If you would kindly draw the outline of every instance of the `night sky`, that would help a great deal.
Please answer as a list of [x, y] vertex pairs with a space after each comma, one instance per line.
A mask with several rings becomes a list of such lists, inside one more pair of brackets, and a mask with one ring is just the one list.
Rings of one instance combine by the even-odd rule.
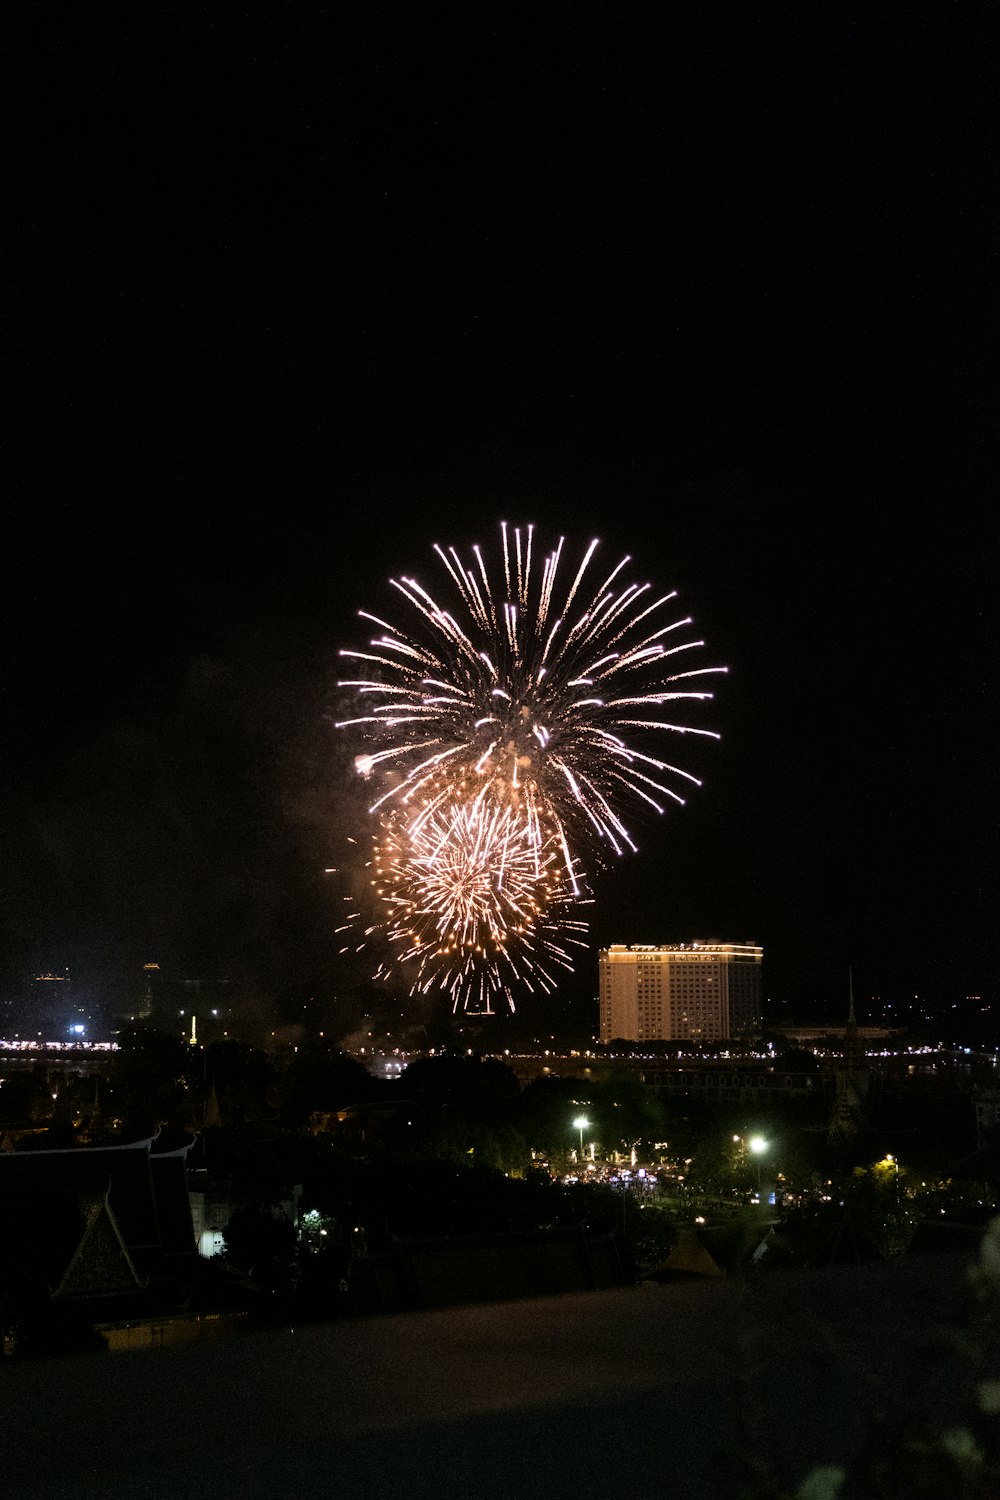
[[[4, 317], [0, 986], [13, 993], [32, 970], [66, 967], [96, 995], [114, 996], [149, 958], [185, 976], [221, 975], [285, 1013], [348, 992], [358, 976], [338, 958], [330, 877], [355, 813], [348, 752], [332, 732], [338, 647], [364, 639], [355, 611], [380, 606], [394, 571], [436, 580], [432, 543], [495, 545], [501, 520], [634, 556], [638, 571], [679, 593], [728, 675], [712, 715], [722, 743], [695, 746], [684, 761], [705, 780], [686, 807], [642, 830], [640, 853], [606, 873], [591, 912], [593, 942], [761, 941], [770, 1001], [801, 1019], [842, 1013], [850, 966], [862, 1015], [872, 995], [949, 1003], [997, 991], [996, 517], [998, 290], [994, 87], [996, 12], [976, 4], [881, 16], [867, 6], [653, 4], [398, 5], [133, 7], [33, 18], [2, 64], [8, 105]], [[587, 1033], [596, 1026], [596, 953], [567, 988]]]

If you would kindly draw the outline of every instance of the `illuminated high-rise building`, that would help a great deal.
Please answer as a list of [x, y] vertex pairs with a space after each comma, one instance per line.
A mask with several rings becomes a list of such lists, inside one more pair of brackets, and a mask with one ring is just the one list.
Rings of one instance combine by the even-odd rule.
[[762, 948], [754, 943], [695, 942], [665, 945], [613, 945], [599, 952], [601, 1041], [619, 1038], [640, 1041], [665, 1040], [715, 1041], [751, 1032], [760, 1021]]
[[155, 1011], [162, 1010], [163, 992], [163, 978], [159, 963], [150, 961], [143, 965], [141, 995], [133, 1013], [133, 1018], [137, 1020], [147, 1020], [152, 1017]]

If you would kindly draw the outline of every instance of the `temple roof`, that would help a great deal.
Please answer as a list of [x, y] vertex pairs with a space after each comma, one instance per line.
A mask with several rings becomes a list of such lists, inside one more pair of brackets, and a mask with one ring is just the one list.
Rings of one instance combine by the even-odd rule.
[[160, 1156], [153, 1153], [153, 1141], [145, 1140], [122, 1146], [0, 1152], [0, 1214], [9, 1218], [15, 1204], [34, 1203], [42, 1214], [46, 1203], [106, 1199], [129, 1256], [142, 1276], [161, 1266], [165, 1254], [194, 1253], [195, 1247], [184, 1170], [184, 1153], [170, 1152]]

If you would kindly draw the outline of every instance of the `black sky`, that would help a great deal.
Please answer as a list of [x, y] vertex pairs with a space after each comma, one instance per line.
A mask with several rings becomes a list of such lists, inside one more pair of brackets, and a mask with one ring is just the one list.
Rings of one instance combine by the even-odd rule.
[[[723, 744], [698, 756], [705, 787], [598, 888], [596, 942], [754, 937], [766, 946], [767, 991], [802, 1016], [840, 1005], [850, 964], [859, 996], [997, 992], [996, 532], [997, 344], [996, 12], [976, 4], [889, 17], [862, 6], [660, 4], [233, 7], [52, 13], [29, 23], [3, 63], [8, 104], [4, 362], [7, 378], [2, 586], [0, 962], [8, 989], [33, 967], [65, 965], [103, 985], [152, 956], [186, 972], [227, 972], [286, 1006], [342, 990], [323, 875], [350, 818], [341, 751], [329, 730], [337, 654], [395, 569], [433, 574], [432, 542], [492, 542], [502, 519], [630, 552], [653, 580], [676, 587], [730, 674], [717, 708]], [[579, 977], [584, 998], [596, 990], [596, 959]]]

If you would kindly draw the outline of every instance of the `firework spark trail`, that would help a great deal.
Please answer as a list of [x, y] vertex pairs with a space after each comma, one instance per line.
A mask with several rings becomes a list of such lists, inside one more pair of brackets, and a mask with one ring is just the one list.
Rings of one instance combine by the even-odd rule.
[[[554, 886], [541, 881], [518, 917], [521, 977], [540, 976], [542, 950], [556, 952], [555, 929], [566, 920], [566, 901], [586, 888], [583, 855], [637, 848], [628, 824], [632, 810], [684, 803], [683, 783], [699, 785], [698, 778], [654, 753], [664, 733], [719, 738], [715, 731], [663, 715], [665, 705], [701, 705], [713, 698], [703, 680], [727, 669], [687, 665], [704, 642], [688, 634], [691, 618], [674, 614], [675, 593], [657, 594], [648, 583], [627, 580], [628, 555], [616, 564], [587, 599], [599, 546], [592, 540], [562, 589], [563, 539], [538, 562], [533, 527], [509, 529], [501, 525], [502, 565], [499, 576], [477, 545], [467, 568], [455, 548], [433, 547], [458, 600], [445, 604], [413, 577], [389, 580], [411, 612], [408, 627], [362, 612], [379, 631], [364, 650], [344, 650], [341, 656], [360, 665], [360, 675], [341, 681], [358, 702], [358, 713], [337, 726], [363, 735], [367, 747], [355, 764], [376, 782], [371, 812], [382, 819], [375, 848], [393, 851], [384, 869], [393, 873], [382, 899], [391, 907], [394, 942], [427, 973], [445, 971], [431, 958], [430, 931], [450, 930], [458, 958], [445, 969], [455, 998], [511, 959], [506, 950], [489, 958], [470, 934], [487, 935], [487, 946], [510, 929], [514, 907], [504, 907], [503, 883], [486, 884], [476, 922], [463, 927], [448, 906], [457, 890], [455, 869], [476, 867], [482, 837], [508, 850], [533, 850], [536, 871], [558, 859], [561, 874]], [[402, 914], [415, 906], [423, 915], [416, 947], [405, 948]], [[434, 885], [442, 870], [452, 865], [452, 883]], [[433, 826], [432, 852], [423, 835]]]

